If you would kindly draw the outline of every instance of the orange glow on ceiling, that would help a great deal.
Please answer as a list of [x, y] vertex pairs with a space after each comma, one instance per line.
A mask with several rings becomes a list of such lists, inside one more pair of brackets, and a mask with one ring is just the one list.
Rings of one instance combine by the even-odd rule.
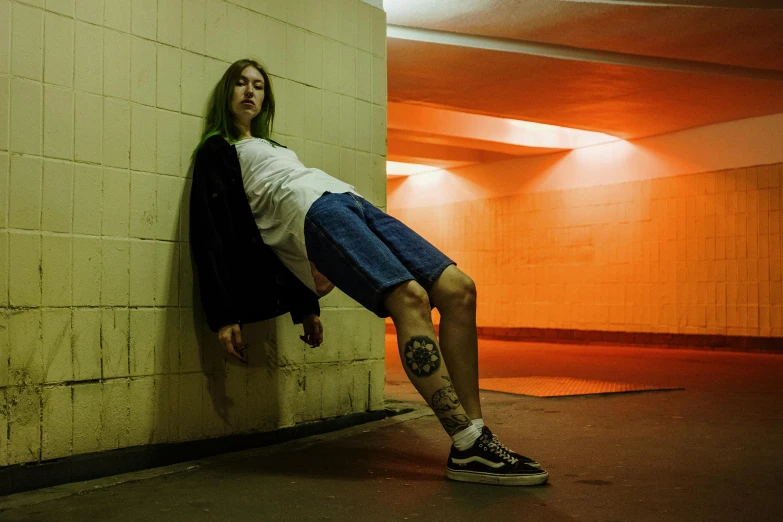
[[388, 128], [388, 155], [387, 176], [407, 176], [435, 170], [471, 164], [498, 161], [516, 156], [535, 155], [566, 151], [602, 144], [621, 141], [618, 137], [598, 132], [527, 121], [523, 121], [424, 106], [391, 102], [388, 106], [387, 116]]
[[465, 145], [469, 144], [476, 148], [514, 154], [525, 148], [540, 148], [558, 150], [568, 150], [580, 147], [615, 141], [621, 138], [602, 133], [533, 122], [483, 115], [411, 104], [403, 104], [391, 102], [388, 106], [388, 127], [392, 130], [399, 130], [418, 135], [420, 141]]

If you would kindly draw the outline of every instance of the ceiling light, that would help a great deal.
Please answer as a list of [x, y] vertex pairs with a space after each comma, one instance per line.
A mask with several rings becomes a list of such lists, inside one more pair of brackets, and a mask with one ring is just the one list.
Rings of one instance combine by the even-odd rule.
[[508, 119], [513, 128], [512, 141], [532, 147], [546, 147], [568, 149], [573, 149], [617, 141], [622, 139], [603, 133], [526, 121]]
[[440, 168], [428, 165], [390, 161], [386, 161], [387, 166], [386, 170], [387, 176], [391, 177], [398, 176], [410, 176], [440, 170]]

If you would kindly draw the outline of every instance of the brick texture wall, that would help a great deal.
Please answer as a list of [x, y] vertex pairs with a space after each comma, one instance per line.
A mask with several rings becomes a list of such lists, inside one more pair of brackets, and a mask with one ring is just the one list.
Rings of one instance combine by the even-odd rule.
[[188, 238], [189, 157], [200, 136], [207, 96], [230, 62], [245, 56], [256, 57], [269, 68], [278, 103], [277, 139], [297, 152], [307, 166], [318, 167], [350, 183], [376, 204], [385, 208], [385, 110], [386, 100], [385, 13], [360, 0], [298, 0], [275, 2], [200, 0], [45, 0], [0, 1], [0, 413], [0, 467], [148, 443], [179, 441], [256, 430], [269, 430], [299, 422], [383, 407], [383, 322], [337, 291], [323, 300], [324, 345], [315, 351], [304, 346], [288, 315], [246, 328], [250, 363], [246, 368], [227, 359], [194, 304]]
[[477, 282], [479, 327], [514, 327], [772, 337], [783, 337], [783, 301], [781, 225], [781, 183], [783, 163], [591, 187], [522, 194], [419, 208], [394, 208], [389, 211], [450, 255]]

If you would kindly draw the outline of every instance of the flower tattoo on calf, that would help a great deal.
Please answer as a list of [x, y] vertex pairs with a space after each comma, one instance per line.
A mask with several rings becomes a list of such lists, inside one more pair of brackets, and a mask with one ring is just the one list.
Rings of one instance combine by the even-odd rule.
[[432, 375], [440, 368], [441, 362], [441, 357], [435, 342], [431, 339], [425, 336], [417, 336], [410, 339], [406, 344], [404, 350], [404, 361], [409, 370], [417, 377], [426, 377]]
[[441, 377], [448, 383], [448, 386], [440, 389], [433, 394], [431, 403], [433, 411], [437, 414], [445, 413], [457, 408], [460, 404], [460, 402], [451, 383], [451, 378], [444, 376]]

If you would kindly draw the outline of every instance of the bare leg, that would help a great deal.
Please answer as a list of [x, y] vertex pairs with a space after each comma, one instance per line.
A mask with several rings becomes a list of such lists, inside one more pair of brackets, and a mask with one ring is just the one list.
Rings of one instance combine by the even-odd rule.
[[454, 265], [450, 265], [437, 279], [430, 292], [433, 302], [441, 314], [440, 331], [440, 341], [445, 359], [450, 369], [454, 388], [469, 418], [473, 419], [482, 418], [478, 382], [478, 346], [476, 324], [476, 292], [475, 285], [471, 279]]
[[433, 410], [447, 433], [451, 436], [470, 426], [470, 421], [454, 390], [445, 362], [440, 351], [431, 318], [431, 309], [426, 291], [416, 281], [407, 281], [396, 288], [386, 297], [385, 304], [397, 329], [397, 339], [403, 366], [413, 385]]

